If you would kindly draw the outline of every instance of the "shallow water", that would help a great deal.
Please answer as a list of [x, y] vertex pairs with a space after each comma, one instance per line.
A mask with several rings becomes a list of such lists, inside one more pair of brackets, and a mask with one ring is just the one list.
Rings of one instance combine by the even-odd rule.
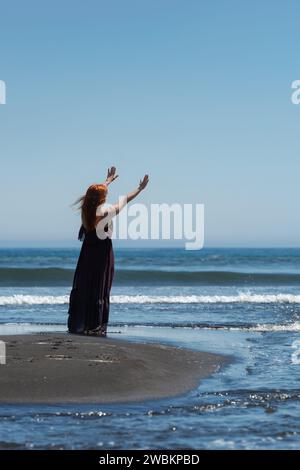
[[[180, 448], [203, 449], [296, 449], [300, 447], [300, 365], [295, 354], [295, 341], [300, 340], [300, 292], [297, 284], [300, 273], [300, 250], [204, 250], [193, 254], [180, 250], [116, 250], [117, 269], [124, 271], [113, 285], [109, 335], [113, 338], [121, 338], [136, 341], [159, 342], [228, 355], [231, 361], [226, 367], [201, 383], [198, 388], [183, 396], [127, 405], [0, 406], [0, 448], [72, 448], [165, 449]], [[7, 334], [40, 331], [65, 331], [69, 287], [67, 271], [75, 266], [77, 250], [0, 250], [0, 334]], [[47, 283], [47, 273], [43, 273], [43, 285], [35, 280], [34, 268], [46, 269], [50, 267], [63, 270], [58, 285], [53, 285], [52, 279]], [[136, 270], [146, 273], [149, 267], [155, 272], [135, 282]], [[10, 274], [10, 286], [3, 271], [13, 267], [25, 271]], [[235, 277], [226, 275], [220, 277], [219, 272], [235, 272]], [[177, 277], [166, 277], [170, 271], [178, 273]], [[162, 281], [158, 283], [157, 272], [163, 272]], [[191, 283], [185, 272], [195, 276]], [[208, 280], [204, 275], [208, 270], [212, 274]], [[126, 279], [125, 272], [132, 272]]]

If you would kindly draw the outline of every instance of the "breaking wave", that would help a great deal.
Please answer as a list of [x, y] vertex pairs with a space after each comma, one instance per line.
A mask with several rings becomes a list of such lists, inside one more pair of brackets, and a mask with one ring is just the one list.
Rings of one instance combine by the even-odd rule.
[[[221, 304], [242, 303], [265, 304], [300, 304], [300, 295], [286, 294], [262, 294], [240, 293], [236, 295], [183, 295], [175, 296], [171, 295], [167, 296], [159, 295], [115, 295], [111, 296], [111, 303], [120, 304], [209, 304]], [[63, 295], [56, 296], [48, 295], [30, 295], [17, 294], [9, 296], [0, 296], [0, 306], [19, 305], [61, 305], [68, 304], [69, 300], [69, 295]]]

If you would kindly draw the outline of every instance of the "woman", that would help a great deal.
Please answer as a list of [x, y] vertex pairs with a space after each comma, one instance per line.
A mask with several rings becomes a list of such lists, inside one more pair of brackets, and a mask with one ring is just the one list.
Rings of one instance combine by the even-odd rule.
[[68, 329], [70, 333], [102, 336], [106, 336], [109, 317], [109, 298], [114, 272], [114, 256], [111, 237], [112, 233], [112, 217], [119, 213], [126, 203], [131, 201], [147, 186], [149, 179], [147, 174], [141, 181], [138, 188], [130, 193], [120, 202], [107, 208], [103, 206], [106, 200], [109, 185], [118, 177], [115, 166], [108, 170], [105, 184], [94, 184], [89, 187], [85, 195], [76, 202], [80, 204], [82, 223], [78, 237], [83, 242], [76, 269], [69, 301]]

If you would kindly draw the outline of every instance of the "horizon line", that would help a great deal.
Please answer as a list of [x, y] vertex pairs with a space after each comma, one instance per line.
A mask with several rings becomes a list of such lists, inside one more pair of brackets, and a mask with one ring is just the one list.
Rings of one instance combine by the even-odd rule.
[[[123, 246], [115, 243], [114, 246], [116, 248], [129, 249], [135, 249], [139, 248], [146, 249], [182, 249], [186, 251], [200, 251], [206, 249], [300, 249], [300, 245], [217, 245], [211, 244], [204, 246], [200, 249], [194, 250], [186, 250], [184, 246], [174, 245], [135, 245], [127, 245]], [[77, 245], [73, 244], [65, 245], [37, 245], [0, 245], [0, 250], [11, 249], [69, 249], [80, 248], [83, 243], [79, 241]]]

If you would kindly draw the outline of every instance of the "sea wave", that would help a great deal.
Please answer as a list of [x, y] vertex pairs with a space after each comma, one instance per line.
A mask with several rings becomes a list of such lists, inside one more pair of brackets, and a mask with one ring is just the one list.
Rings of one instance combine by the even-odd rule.
[[[240, 293], [237, 295], [185, 295], [175, 296], [171, 295], [167, 296], [159, 295], [111, 295], [111, 303], [120, 304], [219, 304], [245, 303], [262, 304], [300, 304], [300, 295], [286, 294], [281, 293], [277, 294], [262, 294]], [[0, 306], [21, 305], [64, 305], [69, 303], [69, 295], [63, 295], [56, 296], [48, 295], [30, 295], [17, 294], [8, 296], [0, 296]]]
[[[115, 282], [121, 284], [131, 283], [138, 284], [186, 284], [209, 285], [213, 284], [217, 285], [244, 284], [296, 284], [300, 283], [300, 273], [268, 272], [242, 272], [213, 270], [191, 271], [185, 270], [175, 271], [164, 269], [122, 269], [116, 269]], [[2, 267], [0, 270], [0, 285], [5, 286], [58, 286], [62, 285], [69, 286], [73, 280], [74, 270], [62, 268], [16, 268]]]
[[122, 328], [126, 327], [133, 328], [170, 328], [174, 329], [213, 330], [234, 331], [249, 332], [296, 332], [300, 331], [300, 322], [298, 321], [282, 324], [238, 324], [240, 323], [232, 324], [225, 324], [192, 323], [182, 323], [184, 322], [174, 323], [146, 324], [142, 323], [137, 324], [135, 323], [116, 323], [110, 325], [113, 327], [117, 327]]
[[[273, 332], [300, 332], [300, 322], [299, 321], [283, 324], [218, 324], [196, 323], [165, 323], [161, 324], [133, 323], [110, 323], [110, 333], [115, 333], [114, 328], [124, 329], [129, 328], [161, 329], [170, 328], [174, 329], [201, 330], [213, 330], [262, 333]], [[25, 334], [44, 332], [66, 332], [66, 324], [36, 323], [21, 323], [9, 322], [7, 323], [0, 323], [0, 335]]]

